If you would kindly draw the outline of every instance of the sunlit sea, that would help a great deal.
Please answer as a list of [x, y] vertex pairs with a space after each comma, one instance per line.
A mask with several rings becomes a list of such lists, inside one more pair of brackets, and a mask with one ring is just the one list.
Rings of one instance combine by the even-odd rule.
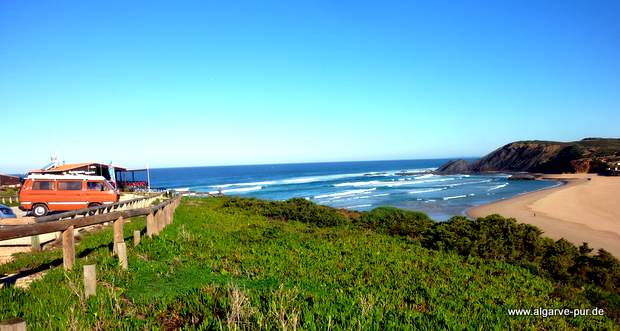
[[319, 204], [341, 208], [364, 211], [380, 206], [392, 206], [426, 212], [435, 220], [445, 220], [455, 215], [463, 215], [468, 208], [511, 197], [528, 192], [559, 185], [556, 181], [508, 180], [509, 174], [497, 174], [471, 175], [467, 174], [445, 175], [435, 175], [430, 172], [449, 160], [445, 159], [433, 159], [431, 160], [410, 160], [318, 163], [230, 166], [173, 168], [150, 169], [152, 187], [183, 189], [199, 192], [221, 192], [226, 195], [276, 200], [284, 200], [295, 197], [304, 198]]

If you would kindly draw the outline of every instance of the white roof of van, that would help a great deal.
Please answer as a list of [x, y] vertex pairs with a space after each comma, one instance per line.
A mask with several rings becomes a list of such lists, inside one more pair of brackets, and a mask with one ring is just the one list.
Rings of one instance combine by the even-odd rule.
[[26, 177], [26, 179], [43, 180], [99, 180], [97, 181], [103, 180], [107, 180], [103, 176], [81, 175], [76, 174], [76, 175], [69, 174], [67, 175], [42, 174], [41, 174], [31, 174]]

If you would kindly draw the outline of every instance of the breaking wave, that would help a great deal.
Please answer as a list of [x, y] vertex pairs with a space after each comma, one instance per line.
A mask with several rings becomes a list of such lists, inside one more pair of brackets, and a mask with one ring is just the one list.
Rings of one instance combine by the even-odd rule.
[[441, 191], [447, 189], [444, 187], [440, 187], [442, 188], [435, 188], [419, 190], [411, 191], [408, 193], [411, 194], [425, 193], [432, 192]]
[[449, 200], [453, 199], [464, 198], [468, 196], [466, 195], [456, 195], [458, 196], [454, 196], [444, 197], [441, 199], [445, 200]]
[[505, 187], [509, 185], [509, 183], [504, 183], [500, 185], [498, 185], [487, 190], [490, 191], [491, 191], [499, 189]]
[[372, 204], [359, 204], [361, 205], [356, 205], [352, 206], [344, 207], [346, 209], [363, 208], [372, 206]]
[[375, 188], [370, 188], [372, 189], [367, 189], [349, 190], [341, 192], [319, 195], [315, 196], [314, 199], [330, 199], [353, 196], [368, 193], [373, 191], [377, 189]]
[[[264, 187], [262, 186], [254, 186], [253, 187], [249, 187], [237, 188], [221, 190], [223, 191], [221, 192], [225, 194], [230, 193], [243, 193], [257, 191], [261, 190]], [[214, 194], [219, 193], [219, 191], [212, 191], [208, 193]]]
[[210, 185], [207, 187], [214, 188], [225, 188], [239, 186], [256, 186], [271, 185], [277, 183], [274, 181], [260, 181], [262, 182], [257, 182], [237, 183], [222, 184], [216, 185]]
[[418, 180], [408, 181], [404, 180], [392, 181], [381, 181], [377, 180], [365, 181], [347, 182], [335, 184], [332, 186], [337, 187], [390, 187], [409, 186], [413, 186], [426, 183], [440, 182], [449, 181], [455, 180], [455, 178], [441, 178], [437, 179]]

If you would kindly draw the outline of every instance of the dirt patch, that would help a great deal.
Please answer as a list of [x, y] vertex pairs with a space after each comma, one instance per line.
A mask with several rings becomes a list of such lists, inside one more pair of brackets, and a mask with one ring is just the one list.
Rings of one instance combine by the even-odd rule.
[[8, 263], [9, 262], [13, 260], [13, 254], [18, 253], [26, 252], [30, 252], [31, 248], [30, 246], [16, 246], [12, 247], [0, 247], [0, 264]]

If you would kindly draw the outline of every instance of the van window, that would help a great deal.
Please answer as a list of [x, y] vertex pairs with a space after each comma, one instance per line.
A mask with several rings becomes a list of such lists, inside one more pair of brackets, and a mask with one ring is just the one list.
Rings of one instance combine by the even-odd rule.
[[53, 190], [53, 182], [51, 181], [34, 181], [32, 185], [32, 190]]
[[80, 181], [58, 181], [58, 190], [82, 190], [82, 182]]
[[108, 190], [108, 187], [102, 182], [87, 182], [87, 190], [98, 191], [104, 191]]

